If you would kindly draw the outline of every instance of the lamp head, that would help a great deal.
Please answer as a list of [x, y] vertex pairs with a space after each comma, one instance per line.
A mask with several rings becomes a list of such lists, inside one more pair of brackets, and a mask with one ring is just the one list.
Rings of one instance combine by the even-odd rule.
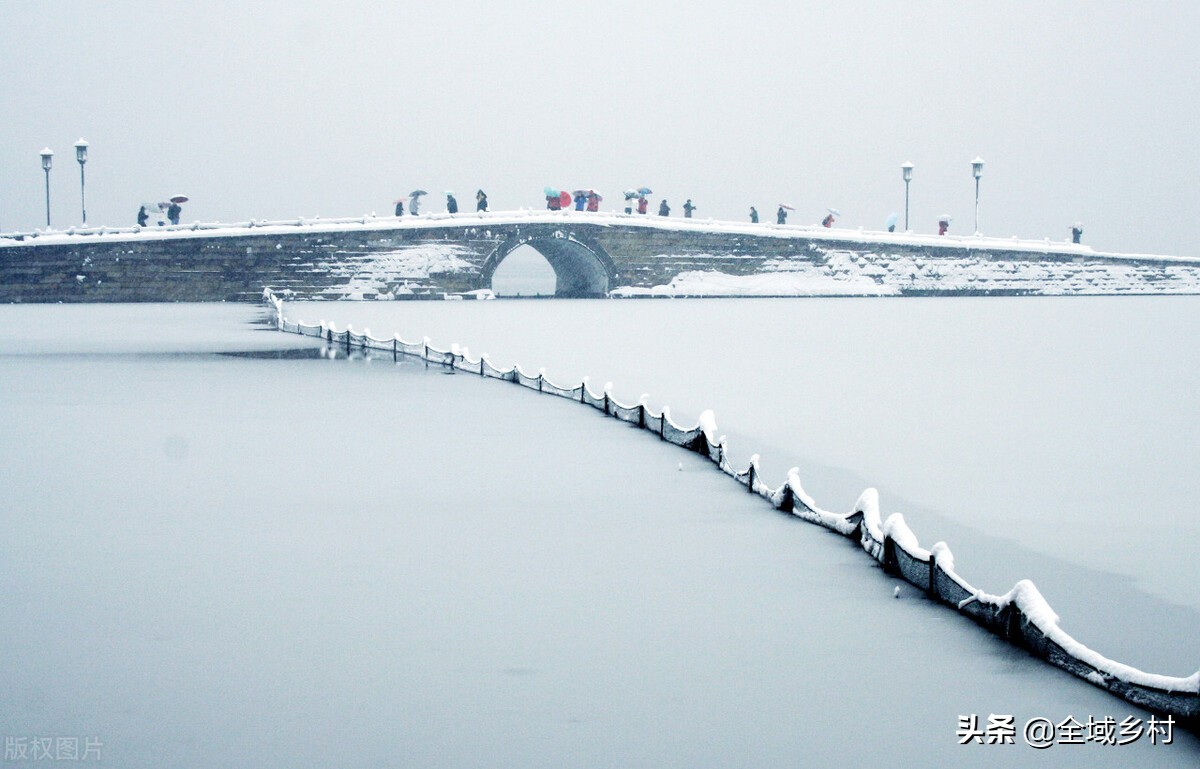
[[42, 150], [40, 154], [42, 162], [42, 166], [44, 170], [49, 171], [52, 166], [52, 159], [54, 152], [47, 147]]
[[910, 162], [906, 162], [900, 167], [902, 168], [903, 180], [907, 182], [911, 181], [914, 165]]
[[984, 159], [978, 157], [971, 162], [972, 170], [974, 178], [978, 179], [981, 177], [984, 164]]
[[82, 166], [87, 160], [87, 154], [89, 145], [87, 141], [82, 138], [75, 143], [76, 159]]

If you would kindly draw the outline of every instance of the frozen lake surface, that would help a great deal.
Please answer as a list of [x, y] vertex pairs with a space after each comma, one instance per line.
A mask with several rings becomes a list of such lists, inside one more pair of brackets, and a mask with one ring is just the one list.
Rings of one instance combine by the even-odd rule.
[[1032, 578], [1063, 618], [1063, 628], [1104, 654], [1147, 670], [1185, 676], [1197, 669], [1196, 639], [1200, 637], [1199, 517], [1190, 508], [1200, 494], [1200, 402], [1200, 297], [995, 298], [953, 299], [879, 299], [448, 302], [288, 304], [290, 318], [369, 327], [375, 336], [431, 337], [434, 344], [462, 343], [502, 367], [516, 362], [570, 384], [589, 374], [595, 389], [612, 380], [617, 398], [629, 403], [648, 392], [655, 407], [667, 402], [679, 422], [691, 424], [702, 409], [713, 408], [739, 465], [760, 452], [765, 480], [777, 486], [793, 465], [819, 505], [846, 512], [865, 486], [880, 488], [884, 514], [902, 512], [926, 547], [941, 539], [951, 544], [960, 573], [986, 591], [1004, 593], [1019, 579]]
[[[1025, 655], [907, 589], [894, 600], [894, 583], [849, 542], [772, 510], [698, 459], [570, 403], [414, 364], [322, 359], [308, 341], [255, 326], [259, 310], [241, 306], [0, 307], [0, 627], [0, 722], [5, 736], [96, 736], [105, 762], [120, 766], [777, 766], [852, 761], [860, 766], [1194, 766], [1200, 744], [1177, 730], [1174, 745], [1088, 746], [957, 745], [959, 715], [1067, 718], [1147, 716], [1124, 702]], [[658, 315], [657, 331], [674, 360], [699, 359], [693, 370], [754, 371], [743, 397], [771, 380], [768, 363], [697, 343], [707, 305], [676, 303], [568, 303], [496, 302], [476, 307], [408, 304], [381, 308], [436, 335], [451, 321], [499, 343], [510, 323], [514, 354], [585, 350], [591, 323], [607, 308]], [[672, 386], [666, 362], [562, 356], [567, 366], [599, 363], [655, 379], [679, 411], [718, 396]], [[786, 362], [792, 401], [803, 400], [812, 367]], [[761, 420], [730, 439], [753, 448], [772, 441]], [[1156, 635], [1154, 606], [1121, 620]], [[849, 350], [847, 388], [872, 373]], [[1193, 667], [1194, 633], [1174, 657]], [[817, 500], [841, 494], [836, 473]], [[924, 527], [953, 519], [934, 512]], [[373, 310], [324, 306], [325, 313]]]

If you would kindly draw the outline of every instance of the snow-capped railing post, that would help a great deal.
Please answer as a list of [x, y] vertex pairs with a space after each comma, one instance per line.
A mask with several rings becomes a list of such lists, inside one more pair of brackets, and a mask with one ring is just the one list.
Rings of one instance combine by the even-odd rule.
[[398, 339], [394, 336], [392, 343], [392, 352], [393, 362], [397, 362], [398, 358]]

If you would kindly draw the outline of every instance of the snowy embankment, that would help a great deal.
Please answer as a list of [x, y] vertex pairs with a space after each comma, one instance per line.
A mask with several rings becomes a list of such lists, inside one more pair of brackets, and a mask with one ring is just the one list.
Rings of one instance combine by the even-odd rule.
[[570, 388], [549, 381], [542, 371], [533, 376], [518, 366], [504, 370], [492, 366], [485, 356], [473, 360], [467, 349], [454, 345], [444, 350], [431, 346], [428, 339], [415, 344], [399, 338], [376, 339], [366, 330], [358, 334], [348, 327], [340, 332], [330, 324], [308, 325], [285, 318], [283, 303], [268, 290], [263, 294], [278, 330], [324, 339], [345, 347], [414, 357], [481, 376], [506, 380], [534, 390], [574, 400], [658, 435], [661, 439], [703, 455], [752, 492], [770, 501], [777, 509], [857, 540], [863, 549], [885, 569], [924, 591], [930, 598], [950, 606], [1005, 639], [1039, 657], [1133, 703], [1195, 723], [1200, 719], [1200, 672], [1182, 678], [1148, 673], [1107, 658], [1082, 644], [1060, 628], [1058, 618], [1032, 582], [1023, 579], [1004, 595], [994, 595], [973, 586], [958, 574], [949, 547], [942, 541], [925, 550], [899, 513], [883, 518], [875, 489], [865, 490], [849, 513], [839, 514], [821, 509], [803, 489], [797, 468], [790, 470], [784, 483], [774, 488], [762, 482], [757, 455], [743, 471], [728, 463], [725, 436], [719, 436], [712, 412], [705, 412], [693, 428], [676, 425], [665, 406], [658, 414], [649, 408], [644, 397], [636, 404], [622, 404], [611, 396], [611, 384], [596, 393], [586, 380]]

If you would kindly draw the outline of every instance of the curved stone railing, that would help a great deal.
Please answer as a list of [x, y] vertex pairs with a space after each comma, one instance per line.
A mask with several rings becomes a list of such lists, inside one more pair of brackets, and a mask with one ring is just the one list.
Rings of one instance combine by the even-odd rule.
[[540, 223], [557, 224], [565, 221], [611, 226], [630, 225], [645, 228], [703, 233], [720, 233], [779, 238], [805, 237], [828, 242], [877, 243], [886, 245], [1064, 254], [1082, 256], [1191, 264], [1200, 262], [1196, 257], [1147, 254], [1125, 254], [1096, 251], [1089, 246], [1062, 240], [988, 236], [980, 234], [949, 234], [942, 236], [927, 233], [878, 231], [862, 228], [828, 228], [815, 224], [791, 224], [759, 223], [604, 212], [550, 211], [542, 209], [519, 209], [514, 211], [462, 212], [454, 214], [435, 212], [400, 217], [368, 215], [336, 218], [305, 217], [277, 220], [250, 220], [234, 222], [193, 222], [176, 225], [111, 227], [106, 226], [45, 229], [20, 232], [0, 232], [0, 246], [73, 243], [102, 239], [175, 238], [277, 234], [300, 231], [338, 231], [358, 229], [418, 229], [457, 226], [465, 227], [509, 224]]
[[391, 355], [394, 361], [405, 355], [486, 378], [504, 380], [538, 392], [574, 400], [614, 418], [658, 435], [660, 439], [705, 456], [720, 470], [780, 510], [853, 539], [889, 573], [924, 591], [928, 597], [952, 608], [1007, 641], [1052, 664], [1143, 708], [1176, 718], [1183, 727], [1200, 730], [1200, 671], [1184, 678], [1153, 674], [1111, 660], [1082, 644], [1058, 627], [1058, 617], [1032, 582], [1023, 579], [1004, 595], [993, 595], [973, 586], [957, 573], [950, 549], [943, 541], [926, 550], [898, 512], [883, 519], [876, 489], [864, 491], [848, 514], [837, 514], [822, 509], [803, 490], [797, 468], [792, 468], [783, 484], [774, 488], [761, 481], [758, 455], [753, 455], [747, 468], [739, 471], [728, 462], [725, 436], [719, 436], [712, 411], [702, 412], [696, 426], [688, 428], [675, 423], [666, 407], [657, 414], [646, 405], [647, 395], [634, 404], [623, 404], [611, 396], [611, 382], [597, 393], [586, 379], [572, 388], [551, 382], [541, 370], [533, 376], [518, 365], [503, 370], [492, 365], [485, 354], [473, 360], [466, 348], [453, 344], [448, 350], [432, 346], [428, 338], [420, 342], [406, 342], [398, 334], [389, 339], [372, 337], [368, 328], [357, 334], [349, 326], [341, 331], [325, 321], [313, 326], [286, 318], [282, 301], [266, 288], [263, 295], [272, 322], [280, 331], [318, 338], [349, 352], [370, 351]]

